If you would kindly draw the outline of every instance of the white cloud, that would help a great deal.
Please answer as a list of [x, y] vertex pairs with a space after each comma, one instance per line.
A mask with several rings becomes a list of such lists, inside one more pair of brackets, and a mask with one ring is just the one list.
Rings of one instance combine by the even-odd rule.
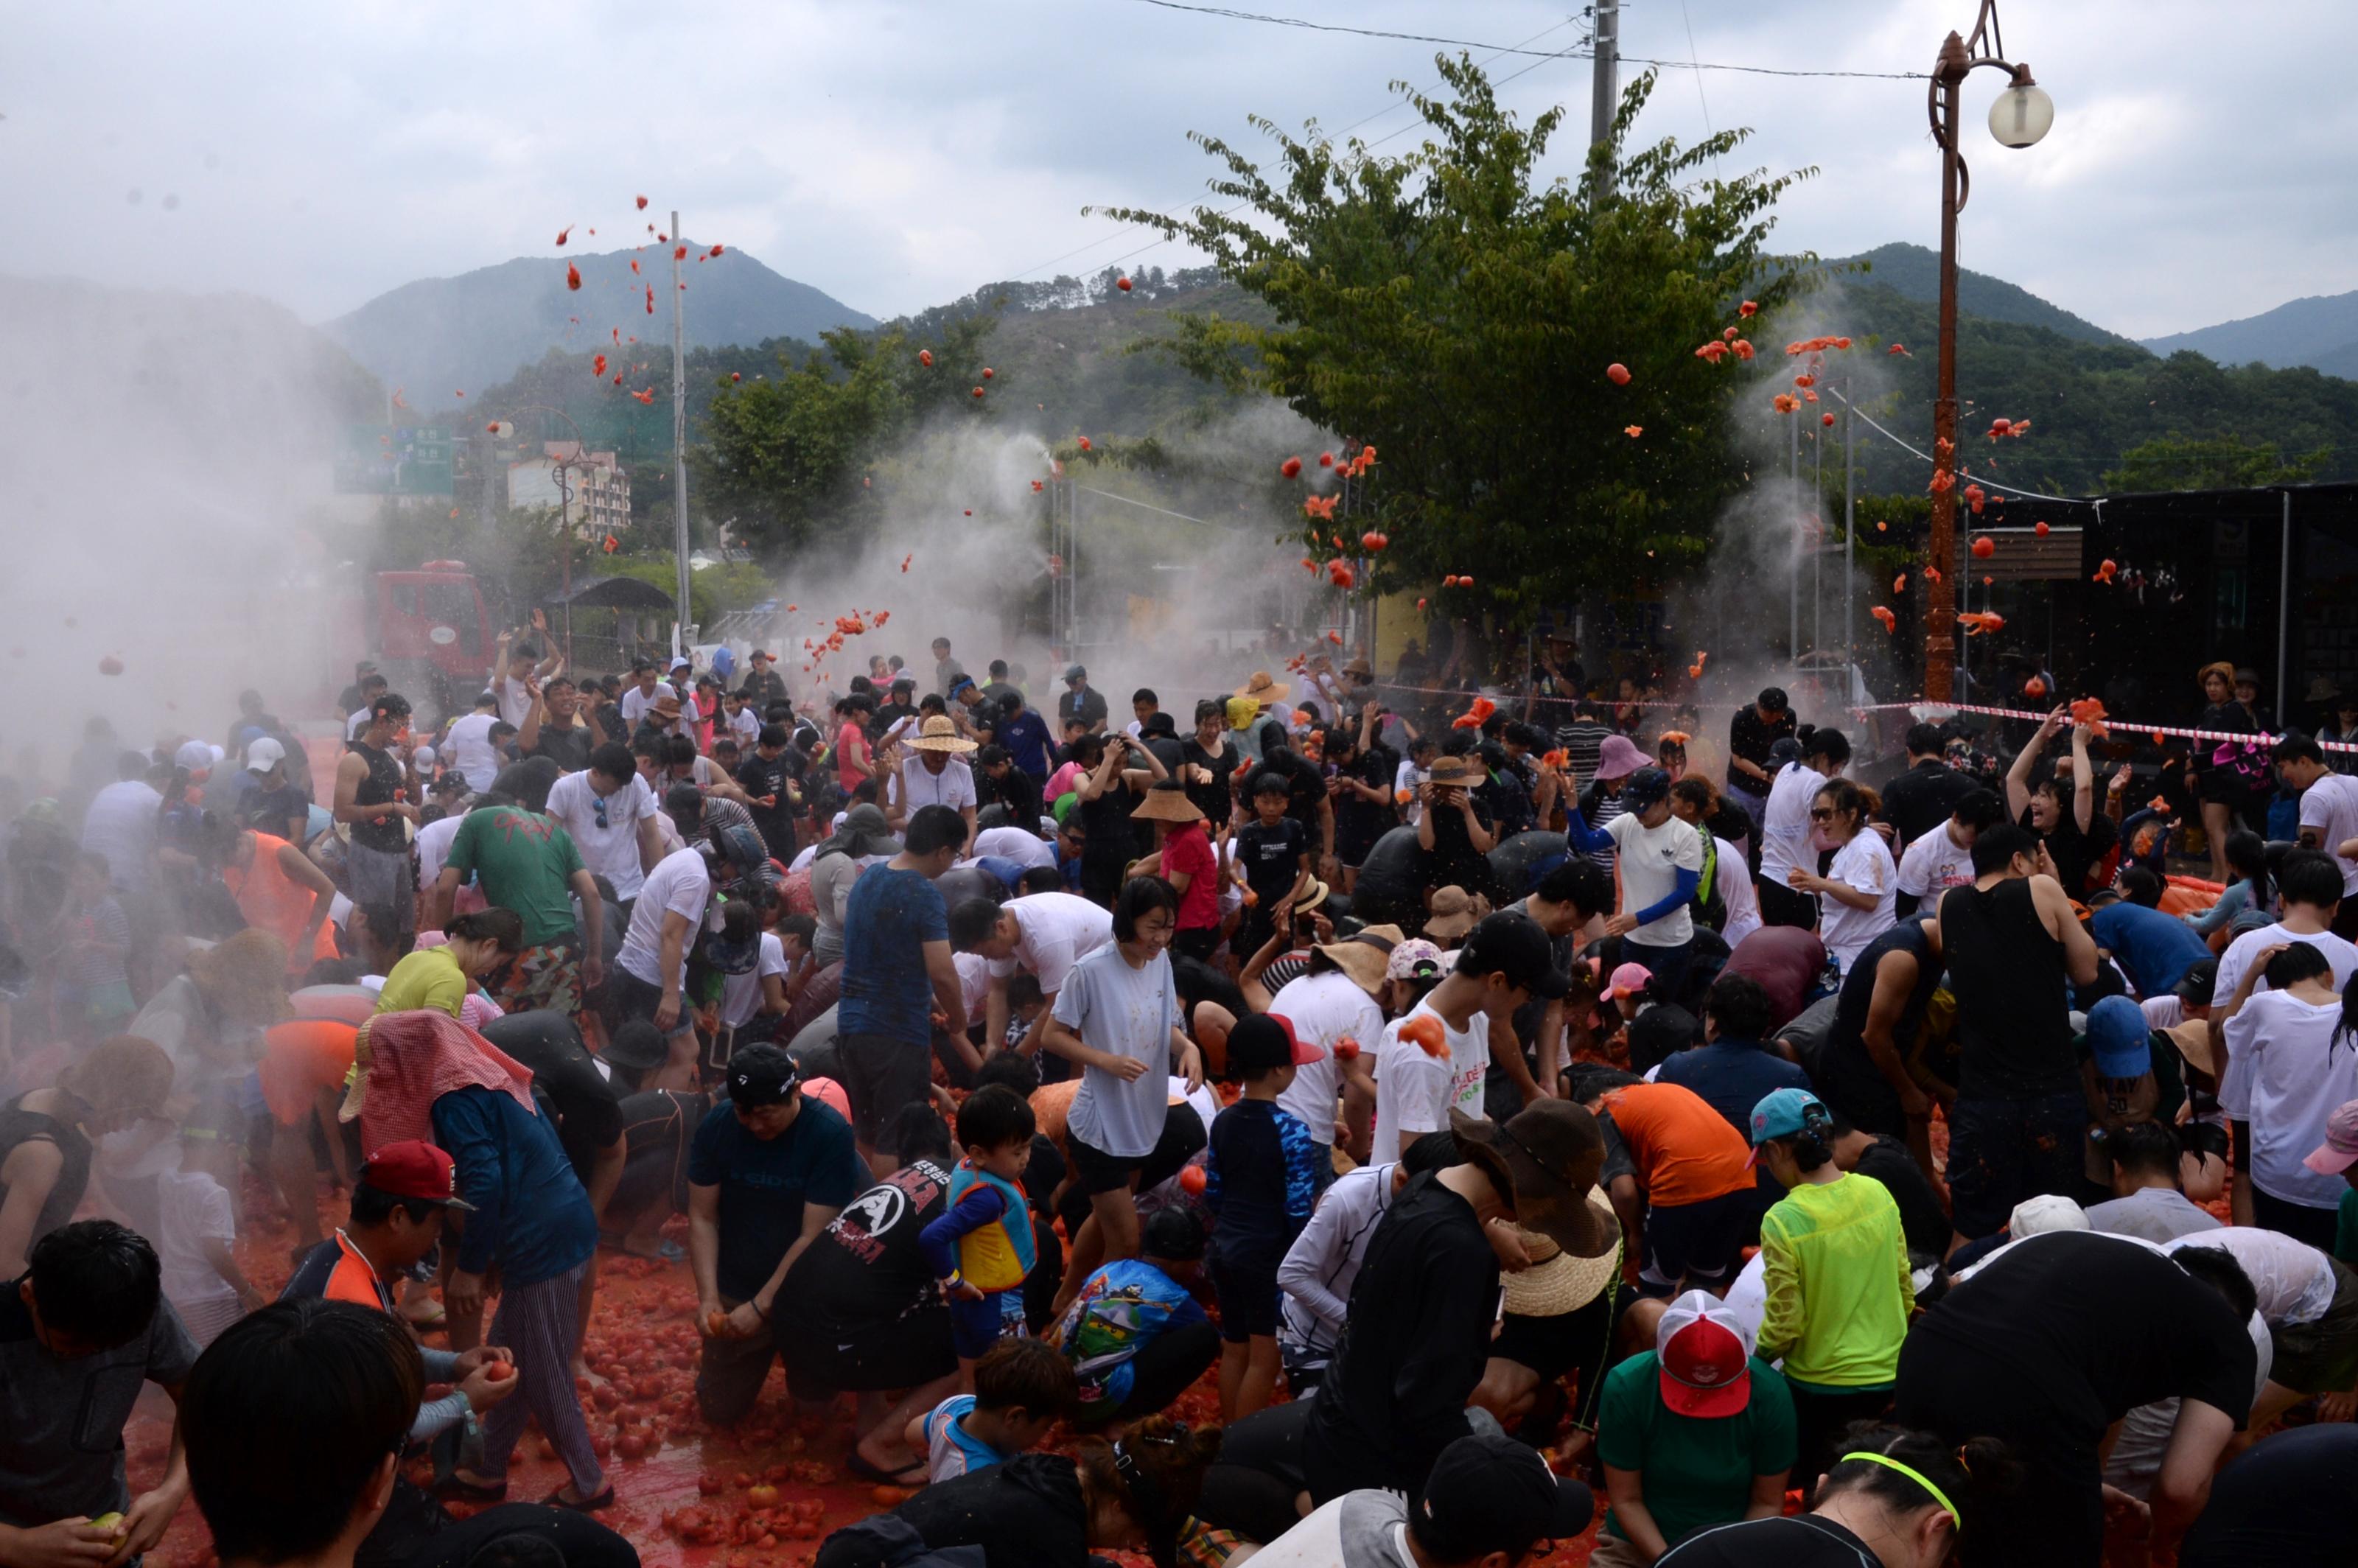
[[[406, 281], [540, 253], [568, 222], [615, 242], [639, 232], [633, 194], [682, 208], [690, 234], [728, 243], [874, 314], [916, 309], [1087, 246], [1055, 270], [1087, 270], [1149, 245], [1081, 207], [1190, 201], [1217, 168], [1184, 137], [1198, 129], [1257, 148], [1247, 114], [1339, 130], [1385, 105], [1390, 79], [1431, 82], [1433, 46], [1273, 27], [1106, 0], [1005, 0], [990, 6], [840, 0], [753, 4], [304, 5], [275, 0], [200, 8], [128, 0], [19, 14], [0, 142], [14, 266], [132, 283], [254, 291], [319, 319]], [[1966, 91], [1965, 145], [1976, 178], [1963, 254], [2103, 324], [2136, 334], [2180, 330], [2351, 287], [2347, 155], [2358, 121], [2337, 74], [2349, 25], [2340, 0], [2246, 6], [2229, 27], [2190, 0], [2090, 0], [2064, 8], [2015, 4], [2006, 41], [2057, 101], [2058, 129], [2039, 149], [2006, 154], [1982, 129], [1999, 77], [1980, 72]], [[1641, 130], [1689, 140], [1735, 124], [1756, 127], [1739, 167], [1820, 168], [1782, 206], [1779, 242], [1835, 255], [1898, 239], [1935, 242], [1937, 182], [1920, 82], [1668, 71]], [[1663, 58], [1701, 59], [1799, 69], [1924, 70], [1949, 27], [1970, 24], [1972, 0], [1828, 0], [1808, 8], [1658, 0], [1624, 14], [1624, 49]], [[1272, 11], [1367, 27], [1561, 43], [1567, 12], [1520, 0], [1445, 8], [1391, 0], [1265, 0]], [[1576, 169], [1587, 116], [1588, 62], [1544, 62], [1501, 91], [1524, 114], [1567, 104], [1555, 169]], [[1410, 123], [1396, 110], [1358, 131], [1374, 139]], [[1189, 260], [1168, 245], [1136, 255], [1140, 265]]]

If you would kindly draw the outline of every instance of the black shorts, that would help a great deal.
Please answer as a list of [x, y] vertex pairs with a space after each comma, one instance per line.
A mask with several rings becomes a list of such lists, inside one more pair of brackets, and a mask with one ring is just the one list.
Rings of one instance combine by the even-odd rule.
[[1153, 1155], [1122, 1158], [1099, 1150], [1068, 1130], [1066, 1143], [1072, 1177], [1078, 1189], [1090, 1196], [1130, 1187], [1133, 1180]]
[[610, 1040], [618, 1034], [623, 1025], [634, 1021], [654, 1021], [663, 999], [663, 989], [621, 968], [619, 964], [609, 965], [602, 983], [593, 999], [595, 1009]]
[[1552, 1382], [1580, 1364], [1587, 1346], [1581, 1342], [1584, 1322], [1577, 1312], [1541, 1317], [1504, 1313], [1500, 1328], [1490, 1343], [1489, 1357], [1512, 1361], [1532, 1370], [1542, 1383]]
[[895, 1116], [906, 1105], [924, 1101], [931, 1095], [931, 1045], [873, 1034], [839, 1034], [836, 1053], [842, 1084], [850, 1103], [856, 1139], [871, 1149], [881, 1146]]
[[1650, 1293], [1676, 1291], [1684, 1276], [1706, 1282], [1726, 1279], [1741, 1250], [1747, 1225], [1757, 1215], [1756, 1188], [1748, 1186], [1735, 1192], [1688, 1205], [1650, 1207], [1643, 1230], [1646, 1256], [1642, 1288]]
[[789, 1314], [777, 1324], [773, 1338], [786, 1368], [789, 1391], [796, 1400], [825, 1400], [838, 1392], [870, 1392], [910, 1389], [955, 1373], [957, 1368], [948, 1310], [936, 1305], [888, 1323], [872, 1324], [848, 1333]]
[[1275, 1337], [1281, 1310], [1275, 1264], [1250, 1260], [1229, 1261], [1215, 1251], [1206, 1270], [1217, 1292], [1220, 1313], [1221, 1339], [1226, 1343], [1239, 1344], [1253, 1336]]

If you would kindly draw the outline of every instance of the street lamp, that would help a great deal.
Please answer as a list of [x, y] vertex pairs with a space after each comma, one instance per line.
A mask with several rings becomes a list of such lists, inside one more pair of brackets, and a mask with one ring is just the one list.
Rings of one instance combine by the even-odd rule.
[[1974, 69], [1990, 66], [2009, 72], [2011, 83], [1992, 106], [1988, 121], [1992, 136], [2002, 146], [2017, 149], [2034, 145], [2045, 135], [2054, 121], [2052, 101], [2036, 83], [2028, 67], [2005, 60], [1995, 0], [1983, 0], [1971, 38], [1951, 32], [1938, 54], [1927, 97], [1932, 137], [1942, 152], [1941, 251], [1935, 432], [1935, 487], [1931, 495], [1929, 564], [1939, 576], [1930, 589], [1924, 687], [1926, 699], [1942, 704], [1952, 700], [1954, 667], [1954, 549], [1956, 443], [1955, 343], [1958, 286], [1957, 219], [1970, 194], [1969, 175], [1958, 147], [1961, 86]]

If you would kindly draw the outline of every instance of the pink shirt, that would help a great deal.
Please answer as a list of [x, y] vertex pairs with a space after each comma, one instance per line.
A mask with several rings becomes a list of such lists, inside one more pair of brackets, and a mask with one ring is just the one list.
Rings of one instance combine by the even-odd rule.
[[867, 774], [847, 766], [853, 758], [866, 762], [870, 754], [864, 732], [856, 722], [847, 721], [839, 730], [836, 741], [836, 764], [839, 786], [848, 795]]
[[1205, 823], [1195, 822], [1175, 827], [1165, 840], [1163, 851], [1163, 869], [1166, 879], [1173, 873], [1185, 873], [1192, 879], [1182, 895], [1176, 926], [1182, 931], [1218, 926], [1220, 920], [1217, 861]]

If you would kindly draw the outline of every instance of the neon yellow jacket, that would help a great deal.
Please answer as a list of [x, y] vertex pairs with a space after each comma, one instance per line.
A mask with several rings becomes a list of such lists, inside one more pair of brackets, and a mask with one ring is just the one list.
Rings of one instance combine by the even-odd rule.
[[1829, 1184], [1801, 1184], [1768, 1211], [1760, 1224], [1768, 1303], [1757, 1352], [1765, 1362], [1782, 1358], [1788, 1380], [1806, 1390], [1868, 1390], [1891, 1386], [1913, 1305], [1912, 1282], [1898, 1209], [1887, 1189], [1873, 1178], [1847, 1173]]

